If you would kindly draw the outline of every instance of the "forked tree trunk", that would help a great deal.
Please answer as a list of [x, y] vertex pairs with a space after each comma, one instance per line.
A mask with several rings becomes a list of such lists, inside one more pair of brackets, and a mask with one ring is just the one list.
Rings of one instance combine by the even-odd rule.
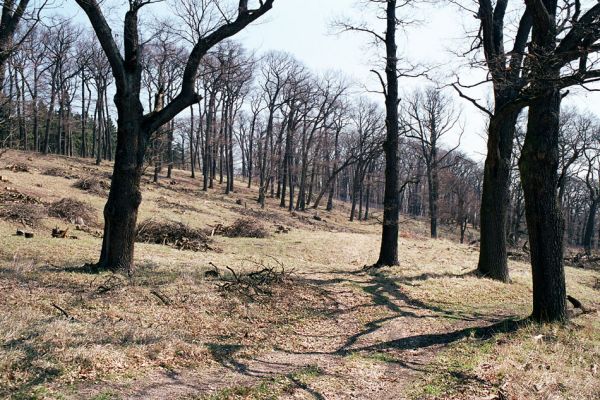
[[[480, 252], [477, 272], [483, 276], [504, 282], [509, 282], [509, 275], [507, 259], [507, 229], [510, 200], [509, 192], [512, 149], [516, 123], [519, 111], [515, 111], [507, 114], [495, 114], [491, 117], [488, 132], [488, 147], [484, 170], [480, 217]], [[504, 102], [496, 97], [497, 111], [504, 106]]]
[[533, 288], [533, 307], [532, 318], [540, 322], [563, 321], [567, 320], [565, 278], [563, 260], [563, 240], [564, 222], [557, 196], [558, 172], [559, 159], [558, 155], [559, 121], [561, 96], [559, 90], [553, 88], [548, 95], [544, 95], [532, 102], [529, 108], [529, 118], [526, 138], [519, 163], [525, 198], [526, 217], [530, 241]]

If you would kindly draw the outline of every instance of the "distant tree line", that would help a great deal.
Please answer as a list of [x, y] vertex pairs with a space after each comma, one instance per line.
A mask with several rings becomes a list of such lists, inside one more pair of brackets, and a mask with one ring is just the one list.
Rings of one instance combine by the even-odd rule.
[[[203, 99], [152, 135], [145, 162], [152, 167], [154, 182], [164, 177], [170, 178], [173, 167], [188, 170], [204, 190], [220, 187], [227, 194], [233, 191], [235, 179], [244, 179], [246, 187], [259, 186], [258, 203], [263, 207], [266, 198], [277, 198], [281, 207], [300, 211], [321, 207], [331, 211], [335, 199], [349, 202], [349, 220], [368, 220], [374, 210], [380, 211], [383, 203], [383, 111], [370, 99], [352, 94], [352, 85], [337, 74], [328, 72], [318, 77], [287, 53], [271, 52], [258, 57], [234, 41], [224, 41], [203, 58], [196, 86]], [[0, 131], [2, 146], [68, 156], [93, 158], [98, 162], [114, 159], [116, 136], [114, 109], [109, 100], [115, 91], [112, 74], [98, 42], [91, 33], [67, 20], [54, 19], [51, 27], [39, 26], [33, 29], [8, 60], [3, 107], [7, 116]], [[400, 210], [407, 215], [431, 217], [433, 238], [437, 236], [437, 223], [454, 224], [462, 240], [468, 224], [476, 225], [481, 172], [476, 163], [455, 149], [447, 149], [440, 140], [457, 122], [454, 106], [447, 92], [432, 87], [411, 94], [410, 105], [402, 109], [401, 124], [404, 130], [400, 146]], [[174, 98], [182, 76], [181, 65], [188, 52], [178, 44], [175, 36], [160, 31], [146, 46], [142, 62], [142, 80], [146, 110], [153, 110]], [[441, 126], [438, 132], [424, 127], [437, 123]]]

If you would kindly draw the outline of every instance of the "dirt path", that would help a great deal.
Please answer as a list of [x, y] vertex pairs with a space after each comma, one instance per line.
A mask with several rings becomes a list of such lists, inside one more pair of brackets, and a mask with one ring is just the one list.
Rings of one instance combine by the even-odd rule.
[[271, 350], [250, 358], [238, 355], [243, 346], [213, 344], [210, 349], [216, 364], [200, 371], [157, 371], [149, 375], [122, 385], [95, 385], [79, 392], [78, 396], [97, 394], [99, 389], [117, 394], [119, 398], [136, 399], [201, 398], [229, 388], [245, 388], [286, 380], [285, 388], [276, 398], [289, 399], [408, 399], [415, 382], [432, 367], [437, 352], [446, 345], [469, 336], [475, 332], [484, 333], [488, 327], [478, 331], [477, 327], [485, 327], [505, 317], [477, 318], [460, 315], [424, 304], [407, 296], [398, 284], [383, 274], [357, 274], [350, 271], [336, 271], [299, 278], [320, 289], [333, 305], [328, 314], [319, 319], [317, 323], [305, 324], [291, 332], [288, 338]]

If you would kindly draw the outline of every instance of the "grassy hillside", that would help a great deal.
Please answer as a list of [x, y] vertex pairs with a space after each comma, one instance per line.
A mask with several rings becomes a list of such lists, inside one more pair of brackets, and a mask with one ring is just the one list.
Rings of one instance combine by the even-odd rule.
[[[315, 219], [315, 211], [291, 213], [279, 208], [276, 199], [269, 199], [263, 211], [255, 204], [256, 191], [237, 181], [236, 193], [226, 197], [219, 186], [205, 194], [187, 172], [174, 170], [174, 177], [153, 185], [145, 176], [140, 220], [181, 222], [206, 233], [210, 240], [208, 251], [183, 251], [168, 245], [140, 243], [136, 245], [137, 272], [132, 278], [111, 273], [91, 274], [82, 266], [97, 260], [101, 243], [101, 216], [112, 168], [87, 161], [11, 151], [0, 158], [0, 289], [0, 397], [19, 399], [418, 399], [595, 399], [600, 397], [600, 317], [597, 311], [574, 317], [568, 326], [536, 326], [521, 321], [530, 313], [531, 279], [527, 263], [511, 262], [512, 283], [507, 285], [473, 277], [478, 248], [457, 243], [457, 233], [447, 227], [441, 240], [428, 239], [424, 222], [403, 218], [400, 238], [401, 265], [370, 274], [360, 272], [362, 266], [376, 261], [380, 227], [376, 218], [367, 222], [347, 222], [348, 208], [339, 203], [334, 212], [319, 211], [320, 220]], [[600, 306], [600, 274], [596, 271], [568, 267], [567, 276], [568, 292], [593, 310]], [[268, 234], [267, 238], [226, 237], [219, 233], [239, 219], [253, 218]], [[88, 206], [85, 218], [50, 217], [53, 204], [65, 198], [77, 200]], [[50, 237], [54, 227], [68, 231], [65, 239]], [[31, 239], [16, 235], [17, 229], [35, 233]], [[251, 272], [261, 272], [264, 282], [253, 280]], [[209, 276], [216, 269], [221, 277]]]

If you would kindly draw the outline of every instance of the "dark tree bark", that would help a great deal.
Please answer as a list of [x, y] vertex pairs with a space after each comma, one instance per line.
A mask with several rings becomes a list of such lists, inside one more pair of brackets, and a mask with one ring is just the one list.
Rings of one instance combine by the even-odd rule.
[[515, 38], [512, 52], [506, 53], [504, 49], [504, 22], [508, 0], [499, 0], [494, 8], [489, 0], [479, 0], [479, 17], [481, 21], [482, 43], [488, 69], [492, 77], [494, 93], [494, 113], [481, 108], [489, 114], [487, 154], [485, 163], [480, 216], [481, 220], [480, 253], [477, 270], [480, 275], [505, 282], [509, 281], [506, 244], [509, 198], [509, 186], [512, 149], [516, 123], [521, 107], [513, 107], [513, 103], [518, 97], [521, 81], [523, 55], [531, 29], [532, 20], [528, 9], [522, 15]]
[[138, 10], [148, 2], [132, 1], [124, 19], [123, 48], [125, 52], [122, 56], [98, 3], [94, 0], [76, 0], [88, 17], [103, 49], [109, 61], [116, 85], [115, 103], [118, 115], [117, 126], [117, 142], [114, 171], [108, 200], [104, 211], [105, 225], [102, 249], [97, 268], [102, 269], [121, 270], [132, 275], [134, 268], [133, 259], [135, 232], [138, 208], [141, 202], [140, 182], [144, 163], [144, 157], [150, 136], [156, 130], [170, 121], [181, 111], [200, 100], [200, 96], [194, 91], [199, 65], [205, 54], [216, 44], [237, 33], [271, 9], [274, 0], [265, 0], [256, 10], [248, 10], [246, 0], [241, 0], [240, 5], [247, 6], [234, 20], [228, 21], [204, 37], [200, 38], [191, 51], [183, 73], [180, 93], [162, 109], [153, 111], [145, 115], [140, 100], [142, 69], [138, 28]]
[[533, 8], [533, 25], [530, 49], [532, 61], [531, 69], [532, 87], [537, 96], [530, 103], [526, 137], [519, 162], [519, 168], [523, 186], [531, 255], [533, 290], [533, 307], [532, 318], [538, 322], [566, 321], [566, 290], [563, 260], [563, 240], [564, 222], [557, 195], [559, 156], [559, 126], [561, 95], [560, 90], [552, 81], [559, 81], [560, 71], [552, 61], [552, 54], [556, 47], [556, 0], [541, 0], [545, 8], [531, 0], [526, 3]]
[[533, 319], [537, 321], [566, 321], [566, 292], [563, 259], [563, 239], [564, 221], [557, 197], [558, 139], [558, 127], [561, 95], [559, 90], [555, 89], [533, 101], [529, 108], [529, 119], [526, 138], [519, 164], [524, 192], [531, 257], [533, 288]]
[[382, 237], [379, 258], [374, 266], [383, 266], [398, 265], [398, 249], [399, 191], [398, 178], [399, 180], [398, 157], [399, 134], [398, 113], [398, 83], [396, 33], [397, 26], [396, 13], [396, 0], [388, 0], [386, 14], [387, 26], [385, 35], [386, 55], [386, 76], [387, 80], [385, 97], [386, 109], [386, 139], [384, 143], [384, 149], [386, 160], [385, 169], [384, 207]]
[[[498, 113], [491, 116], [488, 131], [488, 149], [484, 169], [480, 215], [480, 252], [477, 270], [480, 275], [504, 282], [509, 282], [509, 273], [507, 259], [507, 235], [508, 213], [510, 202], [510, 194], [509, 190], [510, 182], [512, 149], [516, 123], [519, 111], [514, 111], [506, 114]], [[496, 108], [501, 109], [507, 103], [496, 95]]]
[[593, 237], [594, 237], [595, 221], [598, 206], [598, 202], [600, 199], [596, 199], [591, 202], [585, 227], [583, 238], [583, 246], [587, 255], [591, 254], [592, 245]]

